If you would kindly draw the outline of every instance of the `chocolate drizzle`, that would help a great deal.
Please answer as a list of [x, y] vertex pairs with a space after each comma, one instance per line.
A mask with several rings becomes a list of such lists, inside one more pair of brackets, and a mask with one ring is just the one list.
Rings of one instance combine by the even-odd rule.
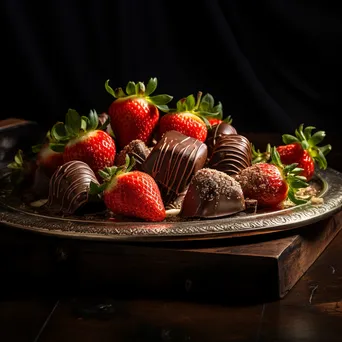
[[50, 180], [48, 201], [46, 207], [50, 212], [65, 214], [72, 214], [83, 205], [88, 202], [89, 198], [88, 193], [91, 181], [99, 185], [99, 183], [92, 169], [85, 163], [81, 161], [70, 161], [59, 167], [52, 176]]
[[229, 175], [234, 175], [238, 173], [242, 170], [252, 165], [252, 154], [251, 145], [248, 139], [244, 136], [237, 134], [232, 134], [228, 135], [224, 135], [220, 136], [216, 143], [211, 157], [208, 163], [208, 167], [224, 172]]
[[183, 201], [181, 210], [179, 215], [183, 218], [214, 218], [231, 215], [241, 211], [245, 210], [245, 201], [242, 189], [239, 183], [232, 177], [220, 171], [207, 168], [203, 168], [196, 173], [192, 179], [187, 192]]
[[207, 137], [205, 142], [208, 148], [208, 156], [210, 157], [212, 153], [213, 149], [217, 142], [220, 137], [224, 135], [234, 134], [238, 134], [235, 128], [230, 124], [223, 122], [221, 122], [221, 123], [213, 125], [208, 131]]
[[142, 169], [153, 177], [156, 181], [160, 189], [164, 203], [166, 206], [173, 201], [185, 191], [190, 182], [193, 175], [204, 166], [207, 156], [207, 146], [200, 141], [176, 131], [167, 131], [160, 140], [154, 147], [142, 166]]

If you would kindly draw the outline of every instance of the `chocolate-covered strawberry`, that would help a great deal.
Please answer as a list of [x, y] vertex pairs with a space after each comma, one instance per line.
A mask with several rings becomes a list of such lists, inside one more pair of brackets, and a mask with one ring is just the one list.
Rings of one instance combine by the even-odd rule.
[[116, 152], [116, 146], [114, 140], [108, 133], [103, 130], [106, 126], [100, 126], [96, 111], [91, 110], [88, 116], [89, 117], [81, 116], [74, 109], [69, 109], [65, 118], [65, 123], [61, 122], [57, 122], [51, 129], [51, 135], [56, 143], [50, 143], [50, 148], [55, 151], [59, 152], [63, 152], [63, 158], [65, 163], [74, 160], [86, 162], [98, 177], [98, 171], [108, 166], [112, 166], [114, 163]]
[[146, 173], [139, 171], [131, 171], [135, 159], [127, 156], [125, 165], [120, 167], [107, 167], [99, 172], [104, 182], [99, 186], [95, 183], [91, 183], [90, 188], [90, 194], [101, 194], [106, 207], [115, 214], [142, 219], [146, 221], [162, 221], [166, 218], [166, 213], [165, 209], [158, 186], [152, 177]]
[[160, 115], [159, 110], [166, 112], [169, 110], [167, 104], [172, 100], [172, 96], [164, 94], [162, 95], [150, 96], [157, 89], [157, 78], [151, 78], [146, 85], [142, 82], [135, 83], [131, 81], [127, 85], [125, 91], [121, 88], [112, 89], [109, 85], [109, 80], [106, 81], [104, 89], [116, 99], [109, 105], [108, 114], [111, 119], [111, 127], [115, 136], [116, 141], [120, 150], [134, 140], [141, 140], [149, 146], [155, 129], [158, 123]]
[[318, 145], [322, 142], [326, 135], [324, 131], [318, 131], [313, 134], [311, 132], [316, 128], [311, 126], [304, 127], [302, 123], [295, 132], [295, 136], [288, 134], [281, 135], [284, 145], [278, 146], [277, 150], [280, 156], [282, 163], [286, 164], [298, 163], [298, 167], [302, 168], [303, 170], [301, 174], [306, 177], [308, 181], [311, 180], [314, 174], [316, 165], [321, 169], [327, 169], [327, 161], [325, 156], [331, 151], [331, 145], [329, 144], [319, 147]]
[[221, 108], [220, 104], [214, 107], [214, 99], [209, 93], [202, 97], [202, 92], [198, 92], [196, 100], [192, 94], [179, 100], [175, 109], [171, 109], [170, 112], [162, 116], [159, 123], [159, 140], [165, 132], [175, 130], [185, 135], [196, 139], [202, 142], [206, 141], [208, 127], [211, 127], [206, 117], [210, 117], [212, 118], [216, 115], [220, 115]]
[[282, 204], [287, 198], [295, 204], [301, 204], [307, 202], [296, 197], [296, 193], [298, 189], [307, 187], [308, 184], [305, 177], [299, 175], [302, 171], [302, 169], [297, 167], [296, 163], [284, 166], [281, 162], [279, 154], [274, 146], [271, 150], [271, 161], [268, 163], [263, 162], [257, 163], [243, 170], [234, 177], [240, 184], [246, 199], [257, 200], [257, 205], [260, 207], [276, 207]]

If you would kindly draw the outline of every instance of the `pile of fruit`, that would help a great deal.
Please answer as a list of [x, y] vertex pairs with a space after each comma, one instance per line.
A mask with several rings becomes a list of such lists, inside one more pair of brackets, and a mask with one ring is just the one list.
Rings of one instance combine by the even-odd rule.
[[58, 122], [47, 132], [45, 140], [41, 144], [31, 147], [35, 157], [25, 156], [20, 149], [12, 162], [8, 166], [12, 171], [12, 181], [16, 188], [29, 189], [31, 199], [46, 198], [43, 208], [59, 215], [74, 215], [83, 205], [101, 202], [111, 214], [140, 220], [160, 222], [165, 220], [169, 209], [178, 210], [177, 215], [183, 219], [224, 217], [246, 210], [248, 203], [254, 203], [257, 208], [280, 208], [287, 200], [297, 206], [311, 199], [299, 195], [302, 190], [308, 187], [317, 167], [323, 169], [327, 168], [326, 156], [331, 149], [330, 145], [319, 146], [325, 137], [325, 131], [313, 132], [315, 127], [301, 125], [292, 135], [284, 134], [282, 146], [267, 146], [265, 151], [260, 151], [232, 125], [231, 117], [223, 118], [223, 110], [220, 101], [216, 105], [212, 95], [199, 92], [196, 96], [192, 94], [179, 100], [174, 108], [168, 107], [173, 98], [169, 95], [152, 95], [157, 87], [157, 78], [151, 78], [146, 85], [142, 82], [129, 82], [125, 88], [111, 88], [108, 80], [105, 84], [106, 91], [114, 97], [105, 113], [98, 114], [92, 109], [85, 117], [72, 108], [67, 111], [64, 121]]

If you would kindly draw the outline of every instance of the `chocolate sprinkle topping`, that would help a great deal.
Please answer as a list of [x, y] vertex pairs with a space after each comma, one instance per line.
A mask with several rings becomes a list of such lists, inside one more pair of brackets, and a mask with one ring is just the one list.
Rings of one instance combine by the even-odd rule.
[[184, 199], [180, 213], [181, 218], [197, 217], [202, 218], [215, 218], [230, 215], [245, 210], [245, 202], [243, 193], [240, 184], [232, 177], [220, 171], [208, 168], [203, 168], [196, 173], [192, 179]]

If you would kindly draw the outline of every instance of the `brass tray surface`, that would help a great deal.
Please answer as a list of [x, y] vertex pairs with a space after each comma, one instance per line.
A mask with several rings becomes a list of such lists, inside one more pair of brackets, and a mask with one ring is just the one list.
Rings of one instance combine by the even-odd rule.
[[167, 220], [163, 222], [144, 222], [138, 221], [116, 222], [107, 219], [76, 217], [60, 217], [41, 214], [39, 211], [29, 208], [18, 200], [10, 196], [2, 183], [4, 178], [0, 179], [0, 223], [20, 229], [67, 238], [114, 241], [119, 242], [146, 242], [203, 240], [240, 237], [266, 234], [298, 228], [317, 222], [331, 216], [342, 209], [342, 174], [334, 169], [328, 168], [316, 172], [315, 181], [319, 186], [319, 192], [318, 196], [323, 198], [323, 204], [316, 204], [308, 203], [275, 211], [259, 211], [255, 213], [244, 212], [218, 219], [201, 219], [184, 221], [174, 220]]

